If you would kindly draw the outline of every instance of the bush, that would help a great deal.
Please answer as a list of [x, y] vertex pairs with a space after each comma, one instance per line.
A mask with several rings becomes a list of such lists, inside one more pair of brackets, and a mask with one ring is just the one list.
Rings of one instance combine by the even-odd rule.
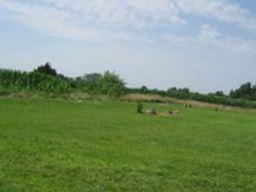
[[47, 62], [45, 65], [42, 65], [38, 67], [38, 68], [34, 70], [36, 72], [43, 73], [48, 75], [57, 76], [57, 71], [53, 68], [52, 68], [50, 63]]
[[137, 104], [137, 113], [138, 113], [142, 114], [143, 112], [143, 106], [139, 101]]
[[112, 73], [108, 71], [102, 75], [100, 82], [100, 92], [103, 94], [105, 94], [112, 97], [112, 96], [117, 97], [123, 95], [126, 91], [125, 84], [123, 80], [117, 75], [114, 73]]

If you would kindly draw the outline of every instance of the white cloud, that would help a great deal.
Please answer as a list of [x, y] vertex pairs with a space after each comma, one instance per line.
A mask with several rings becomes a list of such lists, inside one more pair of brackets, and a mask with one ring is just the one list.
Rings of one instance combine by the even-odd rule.
[[230, 23], [252, 31], [256, 33], [256, 19], [252, 16], [248, 10], [226, 0], [138, 0], [86, 0], [26, 0], [22, 1], [12, 0], [2, 0], [0, 3], [0, 8], [8, 11], [20, 22], [22, 22], [34, 29], [42, 31], [52, 35], [74, 39], [89, 41], [108, 39], [128, 39], [136, 34], [130, 31], [142, 29], [147, 30], [171, 25], [178, 26], [186, 22], [182, 15], [187, 14], [195, 14], [214, 18], [221, 22]]
[[202, 26], [200, 32], [200, 37], [199, 39], [203, 41], [210, 41], [214, 40], [213, 41], [217, 39], [220, 35], [218, 31], [217, 33], [217, 30], [211, 26], [207, 24], [206, 24]]
[[177, 0], [177, 4], [181, 10], [188, 14], [196, 14], [214, 18], [222, 22], [229, 23], [240, 26], [240, 27], [248, 29], [253, 31], [256, 32], [256, 19], [251, 15], [250, 11], [240, 6], [239, 5], [226, 0]]
[[251, 39], [244, 39], [241, 37], [223, 36], [225, 35], [220, 34], [216, 27], [212, 26], [208, 24], [201, 25], [201, 27], [198, 34], [194, 37], [184, 36], [171, 35], [167, 35], [157, 40], [163, 44], [165, 43], [166, 47], [173, 49], [179, 49], [182, 47], [185, 53], [185, 49], [199, 52], [204, 53], [208, 52], [214, 54], [235, 54], [243, 56], [245, 59], [248, 55], [252, 55], [256, 56], [256, 41]]

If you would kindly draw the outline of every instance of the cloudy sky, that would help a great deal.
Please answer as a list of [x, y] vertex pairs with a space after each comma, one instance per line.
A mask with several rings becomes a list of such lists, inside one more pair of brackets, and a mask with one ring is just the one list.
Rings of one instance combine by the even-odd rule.
[[256, 83], [256, 1], [252, 0], [0, 0], [0, 67], [26, 70], [30, 70], [48, 61], [60, 72], [70, 76], [76, 76], [92, 72], [101, 72], [107, 70], [114, 71], [122, 76], [130, 86], [138, 86], [145, 85], [149, 87], [164, 89], [175, 86], [182, 87], [188, 87], [194, 91], [207, 92], [219, 90], [229, 91], [244, 82], [249, 81]]

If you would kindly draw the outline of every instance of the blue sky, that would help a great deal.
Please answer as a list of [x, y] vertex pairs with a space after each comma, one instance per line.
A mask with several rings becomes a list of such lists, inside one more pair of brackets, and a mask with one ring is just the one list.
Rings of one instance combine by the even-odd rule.
[[0, 67], [27, 70], [31, 70], [37, 66], [48, 61], [60, 72], [70, 76], [77, 76], [92, 72], [102, 72], [108, 70], [114, 71], [124, 78], [129, 86], [139, 86], [144, 85], [154, 88], [166, 89], [173, 86], [182, 87], [188, 87], [194, 91], [207, 92], [221, 90], [228, 91], [247, 81], [256, 82], [256, 1], [248, 0], [126, 0], [19, 0], [0, 0]]

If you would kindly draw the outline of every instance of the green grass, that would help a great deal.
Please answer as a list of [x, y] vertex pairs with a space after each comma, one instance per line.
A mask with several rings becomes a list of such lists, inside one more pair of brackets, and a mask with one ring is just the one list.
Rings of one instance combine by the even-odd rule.
[[65, 101], [30, 99], [1, 99], [0, 104], [0, 192], [22, 192], [35, 191], [50, 192], [109, 191], [135, 191], [206, 192], [248, 192], [256, 190], [256, 114], [252, 112], [243, 112], [221, 111], [216, 112], [212, 109], [195, 108], [191, 109], [184, 109], [180, 106], [163, 107], [156, 104], [145, 104], [157, 107], [161, 112], [170, 109], [178, 109], [181, 114], [174, 116], [157, 116], [141, 115], [136, 113], [136, 103], [112, 101], [87, 101], [82, 104]]

